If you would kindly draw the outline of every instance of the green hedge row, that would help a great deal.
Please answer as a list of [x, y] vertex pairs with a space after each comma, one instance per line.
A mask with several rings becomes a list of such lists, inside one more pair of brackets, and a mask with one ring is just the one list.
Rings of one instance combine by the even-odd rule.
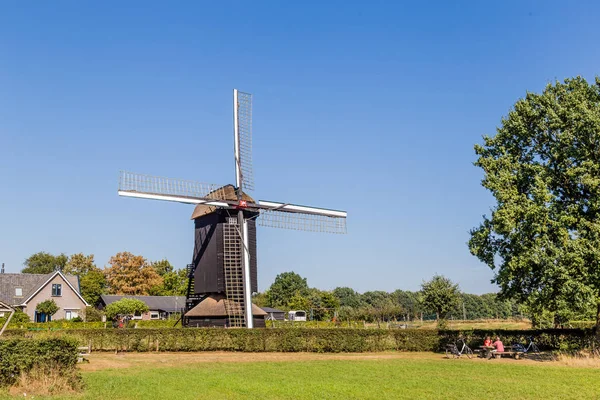
[[[541, 349], [552, 350], [576, 350], [592, 346], [594, 338], [592, 331], [584, 329], [536, 330], [498, 330], [446, 331], [407, 329], [347, 329], [343, 328], [323, 329], [305, 329], [301, 328], [279, 329], [257, 329], [253, 330], [206, 328], [174, 329], [150, 329], [109, 329], [105, 330], [93, 329], [69, 330], [68, 335], [77, 339], [81, 344], [90, 345], [94, 351], [234, 351], [259, 352], [367, 352], [393, 350], [400, 351], [440, 351], [449, 343], [454, 341], [460, 336], [464, 336], [473, 348], [481, 345], [485, 336], [499, 335], [505, 344], [526, 343], [528, 336], [533, 336], [535, 341]], [[17, 336], [30, 335], [40, 337], [47, 335], [63, 335], [63, 332], [30, 332], [19, 330], [10, 330], [4, 333], [9, 336]]]
[[18, 338], [14, 338], [6, 340], [0, 340], [0, 387], [5, 387], [13, 384], [17, 381], [21, 374], [26, 373], [37, 367], [46, 371], [50, 370], [57, 371], [62, 375], [77, 375], [75, 371], [78, 355], [78, 340], [67, 337], [59, 338], [31, 339]]
[[[111, 321], [105, 322], [76, 322], [64, 320], [58, 320], [54, 321], [41, 323], [28, 322], [24, 323], [12, 323], [9, 325], [10, 329], [41, 330], [49, 330], [94, 329], [112, 329], [113, 327]], [[176, 320], [138, 320], [136, 321], [131, 321], [129, 326], [133, 327], [136, 323], [138, 328], [170, 328], [174, 327]], [[180, 328], [182, 324], [178, 323], [176, 327]], [[0, 327], [3, 322], [0, 318]]]

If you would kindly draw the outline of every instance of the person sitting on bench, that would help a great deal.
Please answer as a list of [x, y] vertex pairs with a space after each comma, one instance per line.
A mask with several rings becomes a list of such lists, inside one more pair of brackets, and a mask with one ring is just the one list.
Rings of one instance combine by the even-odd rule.
[[490, 336], [487, 336], [484, 341], [483, 346], [489, 347], [492, 346], [492, 341]]
[[503, 344], [498, 336], [497, 336], [495, 341], [493, 344], [493, 345], [495, 348], [496, 349], [492, 351], [495, 353], [502, 353], [504, 352], [504, 348]]

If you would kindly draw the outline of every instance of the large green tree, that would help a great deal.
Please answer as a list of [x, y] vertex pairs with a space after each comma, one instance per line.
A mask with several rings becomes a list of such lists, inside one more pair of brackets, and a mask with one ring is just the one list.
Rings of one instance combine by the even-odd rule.
[[597, 310], [597, 326], [600, 325], [600, 78], [590, 85], [585, 79], [579, 77], [548, 85], [541, 94], [529, 93], [517, 102], [502, 122], [494, 137], [484, 137], [484, 144], [474, 146], [479, 159], [474, 163], [484, 171], [482, 185], [491, 192], [496, 201], [490, 216], [484, 216], [481, 224], [471, 232], [470, 251], [495, 271], [494, 282], [500, 285], [502, 296], [515, 298], [534, 312], [541, 313], [548, 311], [554, 314], [556, 324], [560, 324], [571, 315], [582, 312], [593, 303]]
[[440, 275], [435, 275], [431, 280], [423, 283], [421, 291], [422, 301], [423, 307], [436, 313], [436, 317], [438, 321], [444, 321], [450, 311], [451, 311], [458, 305], [460, 292], [457, 284], [455, 284], [449, 279]]
[[361, 295], [351, 288], [347, 287], [338, 287], [333, 290], [333, 294], [338, 300], [341, 306], [356, 308], [361, 306], [362, 302]]
[[295, 272], [285, 272], [276, 276], [274, 283], [270, 287], [267, 292], [269, 302], [272, 307], [287, 307], [290, 301], [294, 295], [298, 294], [301, 296], [308, 296], [309, 289], [306, 278], [303, 278]]
[[82, 253], [78, 253], [70, 256], [64, 268], [63, 272], [74, 275], [79, 276], [80, 288], [81, 294], [90, 305], [95, 305], [99, 302], [100, 297], [105, 291], [107, 285], [105, 276], [102, 270], [95, 265], [94, 259], [94, 255], [85, 255]]
[[56, 256], [46, 252], [38, 252], [27, 258], [24, 263], [24, 267], [21, 272], [23, 273], [38, 274], [49, 274], [56, 270], [64, 270], [66, 263], [67, 265], [68, 258], [64, 253]]

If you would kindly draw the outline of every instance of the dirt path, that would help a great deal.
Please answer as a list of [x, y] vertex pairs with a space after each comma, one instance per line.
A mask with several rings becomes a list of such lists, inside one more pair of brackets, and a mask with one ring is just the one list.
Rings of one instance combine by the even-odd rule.
[[165, 353], [106, 353], [96, 352], [89, 356], [90, 363], [81, 364], [81, 370], [86, 371], [93, 371], [106, 369], [127, 368], [142, 366], [170, 367], [185, 364], [212, 363], [218, 362], [222, 363], [257, 362], [295, 362], [319, 360], [368, 360], [391, 359], [437, 360], [441, 362], [479, 362], [531, 364], [539, 365], [544, 364], [557, 364], [549, 362], [541, 362], [530, 360], [515, 360], [506, 358], [498, 360], [488, 360], [476, 358], [470, 360], [466, 358], [457, 360], [448, 360], [442, 354], [419, 352], [346, 353], [336, 354], [296, 353], [247, 353], [225, 352]]

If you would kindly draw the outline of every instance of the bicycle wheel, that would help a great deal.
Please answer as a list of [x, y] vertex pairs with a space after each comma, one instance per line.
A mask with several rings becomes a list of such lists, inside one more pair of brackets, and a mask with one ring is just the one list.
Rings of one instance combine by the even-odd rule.
[[538, 354], [540, 353], [540, 351], [536, 344], [534, 343], [532, 343], [531, 350], [531, 352]]
[[454, 357], [454, 351], [453, 353], [452, 349], [446, 348], [445, 353], [447, 358], [449, 359]]
[[471, 358], [472, 360], [473, 354], [473, 353], [472, 349], [467, 346], [466, 347], [464, 351], [464, 352], [470, 360]]

